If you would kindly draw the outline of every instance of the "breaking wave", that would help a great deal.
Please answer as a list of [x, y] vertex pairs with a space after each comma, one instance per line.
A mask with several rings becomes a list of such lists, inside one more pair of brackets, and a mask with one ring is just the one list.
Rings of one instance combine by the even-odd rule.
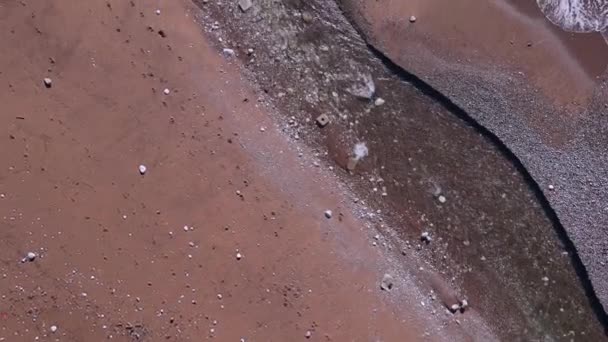
[[608, 0], [537, 0], [537, 3], [544, 15], [554, 24], [567, 31], [576, 32], [604, 32], [604, 37], [608, 34], [604, 31], [608, 30]]

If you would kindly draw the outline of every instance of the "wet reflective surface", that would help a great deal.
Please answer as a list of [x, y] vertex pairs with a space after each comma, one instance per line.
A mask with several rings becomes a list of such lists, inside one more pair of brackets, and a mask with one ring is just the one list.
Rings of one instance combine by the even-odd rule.
[[[467, 299], [502, 339], [510, 340], [554, 339], [559, 340], [600, 340], [605, 335], [576, 272], [568, 242], [550, 210], [542, 205], [542, 195], [513, 155], [491, 134], [468, 119], [465, 113], [431, 92], [424, 93], [415, 79], [394, 69], [370, 50], [344, 18], [336, 5], [332, 2], [291, 0], [282, 2], [258, 1], [255, 7], [244, 13], [234, 7], [198, 2], [208, 16], [204, 23], [220, 17], [228, 26], [212, 29], [224, 38], [219, 45], [237, 47], [237, 54], [251, 72], [251, 76], [272, 99], [283, 116], [284, 130], [295, 139], [304, 139], [317, 147], [320, 155], [326, 153], [341, 169], [337, 170], [365, 199], [370, 211], [365, 214], [383, 231], [401, 244], [404, 253], [418, 256], [447, 281], [447, 290], [424, 271], [417, 272], [421, 283], [440, 295], [447, 304], [450, 296]], [[354, 144], [365, 141], [370, 153], [358, 162], [351, 173], [347, 172]], [[370, 100], [353, 96], [352, 87], [367, 87], [362, 80], [372, 77], [375, 93]], [[330, 124], [321, 130], [313, 123], [321, 113], [329, 116]], [[421, 232], [428, 232], [433, 239], [428, 245], [420, 241]], [[386, 101], [380, 105], [373, 104], [378, 96]], [[379, 219], [378, 212], [387, 217], [387, 222]]]

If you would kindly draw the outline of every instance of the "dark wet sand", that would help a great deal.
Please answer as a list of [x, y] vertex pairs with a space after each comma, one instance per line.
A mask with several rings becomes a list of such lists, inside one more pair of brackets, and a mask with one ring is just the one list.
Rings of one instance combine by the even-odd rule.
[[[608, 234], [604, 227], [608, 217], [603, 200], [608, 190], [608, 156], [606, 152], [608, 120], [606, 116], [608, 93], [606, 79], [607, 47], [600, 34], [574, 34], [561, 31], [542, 16], [539, 10], [523, 2], [518, 3], [463, 1], [456, 2], [440, 1], [379, 2], [363, 0], [346, 0], [341, 2], [351, 18], [372, 45], [407, 72], [415, 75], [464, 111], [467, 115], [497, 136], [516, 156], [530, 173], [547, 199], [577, 251], [593, 284], [594, 294], [605, 306], [608, 301], [608, 273], [605, 266], [608, 261]], [[605, 312], [597, 301], [596, 311], [606, 320]], [[415, 14], [418, 20], [412, 24], [406, 19]]]

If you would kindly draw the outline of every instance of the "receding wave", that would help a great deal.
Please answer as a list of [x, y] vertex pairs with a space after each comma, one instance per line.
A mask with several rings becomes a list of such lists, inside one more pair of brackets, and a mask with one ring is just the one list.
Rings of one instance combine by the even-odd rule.
[[[554, 24], [565, 30], [575, 32], [601, 32], [608, 29], [608, 0], [537, 0], [537, 3], [544, 15]], [[607, 34], [604, 34], [605, 39]]]

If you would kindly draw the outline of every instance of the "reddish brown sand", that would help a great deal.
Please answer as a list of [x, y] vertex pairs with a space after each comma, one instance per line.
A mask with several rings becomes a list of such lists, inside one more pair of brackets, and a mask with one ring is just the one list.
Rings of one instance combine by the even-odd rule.
[[[307, 330], [316, 341], [368, 341], [447, 340], [491, 339], [475, 320], [474, 309], [458, 323], [442, 311], [440, 320], [421, 308], [419, 290], [398, 275], [392, 292], [379, 291], [380, 278], [391, 268], [382, 252], [369, 244], [369, 232], [354, 216], [350, 202], [334, 178], [320, 169], [299, 166], [296, 153], [275, 127], [250, 86], [241, 79], [238, 65], [228, 64], [207, 42], [192, 19], [195, 9], [183, 1], [163, 1], [160, 15], [155, 14], [156, 8], [143, 1], [74, 1], [11, 1], [0, 4], [0, 26], [4, 46], [0, 59], [3, 108], [0, 115], [0, 261], [0, 341], [98, 341], [102, 340], [197, 341], [214, 338], [220, 341], [273, 341], [306, 340]], [[20, 262], [29, 250], [39, 255], [33, 262]], [[322, 216], [325, 209], [334, 210], [332, 220]], [[44, 87], [44, 77], [52, 78], [52, 88]], [[147, 174], [139, 175], [139, 164], [147, 165]]]

